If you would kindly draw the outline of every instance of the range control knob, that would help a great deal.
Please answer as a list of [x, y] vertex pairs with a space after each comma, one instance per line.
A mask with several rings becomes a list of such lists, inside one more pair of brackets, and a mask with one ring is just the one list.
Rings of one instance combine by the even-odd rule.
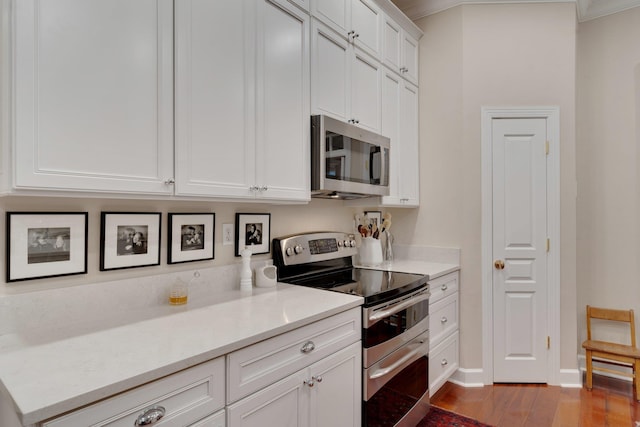
[[339, 248], [340, 247], [346, 246], [347, 241], [337, 240], [337, 244]]
[[287, 247], [285, 251], [287, 256], [292, 256], [294, 253], [294, 249], [291, 247]]
[[294, 250], [295, 254], [299, 254], [302, 253], [303, 249], [302, 246], [298, 245], [297, 244], [294, 248]]
[[348, 240], [343, 240], [345, 241], [341, 241], [341, 246], [345, 246], [343, 247], [348, 248], [350, 243]]
[[351, 247], [356, 247], [356, 241], [354, 240], [350, 240], [350, 242], [349, 242]]

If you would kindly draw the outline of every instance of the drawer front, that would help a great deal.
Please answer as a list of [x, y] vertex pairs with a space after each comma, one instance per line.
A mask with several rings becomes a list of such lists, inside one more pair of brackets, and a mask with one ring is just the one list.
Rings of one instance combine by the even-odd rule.
[[458, 303], [458, 294], [457, 292], [430, 305], [429, 325], [430, 339], [430, 344], [432, 348], [439, 344], [446, 336], [458, 329], [459, 318]]
[[455, 333], [443, 341], [442, 343], [431, 350], [429, 356], [430, 395], [434, 396], [437, 391], [458, 368], [459, 364], [459, 332]]
[[339, 314], [247, 347], [227, 355], [227, 403], [232, 403], [285, 377], [361, 339], [361, 308], [357, 307]]
[[193, 424], [224, 407], [224, 385], [225, 381], [224, 356], [208, 362], [204, 363], [131, 390], [50, 421], [43, 423], [43, 427], [78, 427], [95, 426], [132, 427], [139, 417], [155, 407], [164, 407], [165, 415], [153, 425], [159, 427], [181, 427]]
[[458, 291], [459, 285], [459, 273], [460, 272], [456, 271], [429, 281], [428, 283], [431, 294], [430, 301], [432, 303], [436, 302]]
[[226, 427], [226, 420], [225, 409], [218, 411], [217, 413], [206, 418], [189, 426], [190, 427]]

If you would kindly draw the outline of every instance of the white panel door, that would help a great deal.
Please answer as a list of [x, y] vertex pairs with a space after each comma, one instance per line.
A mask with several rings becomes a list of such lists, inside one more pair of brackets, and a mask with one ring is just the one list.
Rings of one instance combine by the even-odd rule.
[[403, 82], [401, 96], [401, 114], [400, 139], [402, 146], [399, 155], [402, 168], [400, 176], [400, 201], [402, 206], [419, 206], [419, 200], [419, 99], [418, 88], [412, 85], [407, 82]]
[[405, 32], [402, 33], [402, 76], [417, 86], [419, 83], [419, 41], [415, 39]]
[[362, 360], [361, 351], [362, 343], [358, 342], [316, 363], [309, 368], [310, 375], [315, 378], [315, 386], [307, 388], [310, 394], [310, 427], [341, 426], [361, 426], [362, 390]]
[[256, 184], [259, 188], [259, 198], [310, 201], [310, 141], [310, 109], [309, 94], [310, 90], [309, 67], [309, 16], [284, 0], [260, 0], [258, 4], [257, 16], [256, 121]]
[[350, 81], [352, 55], [351, 49], [346, 39], [338, 35], [326, 26], [314, 20], [312, 27], [312, 40], [311, 77], [312, 81], [311, 92], [312, 114], [325, 114], [339, 120], [346, 121], [350, 119], [349, 114], [351, 106]]
[[526, 382], [547, 383], [548, 352], [547, 347], [548, 324], [547, 307], [547, 259], [546, 244], [547, 240], [546, 157], [546, 120], [542, 118], [526, 119], [493, 119], [492, 124], [493, 175], [493, 256], [495, 261], [493, 273], [494, 337], [494, 382]]
[[351, 87], [351, 119], [360, 126], [368, 129], [376, 133], [380, 132], [381, 112], [381, 97], [382, 65], [378, 62], [371, 59], [367, 55], [360, 53], [356, 49], [353, 53]]
[[169, 0], [113, 0], [105, 1], [67, 0], [49, 1], [21, 0], [15, 2], [15, 141], [15, 187], [129, 193], [173, 194], [173, 186], [164, 182], [173, 179], [173, 2]]
[[377, 60], [381, 60], [382, 42], [382, 18], [383, 14], [379, 7], [371, 0], [352, 0], [351, 21], [351, 27], [350, 31], [355, 31], [352, 37], [354, 45], [358, 47], [373, 57]]
[[351, 30], [351, 0], [311, 0], [312, 15], [320, 20], [344, 37], [346, 37], [347, 33]]
[[255, 120], [253, 97], [254, 68], [251, 42], [253, 26], [246, 16], [249, 3], [243, 0], [223, 4], [206, 0], [182, 0], [175, 3], [176, 75], [176, 101], [175, 112], [176, 130], [175, 147], [176, 169], [176, 194], [189, 195], [254, 198], [254, 192], [249, 190], [255, 181], [255, 137], [252, 131]]

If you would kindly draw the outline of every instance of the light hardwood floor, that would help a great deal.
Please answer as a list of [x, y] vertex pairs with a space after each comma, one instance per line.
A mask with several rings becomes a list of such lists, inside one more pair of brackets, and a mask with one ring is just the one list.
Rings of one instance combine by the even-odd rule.
[[431, 399], [431, 404], [497, 427], [606, 427], [640, 427], [640, 404], [633, 399], [631, 383], [594, 374], [594, 389], [590, 392], [583, 388], [570, 388], [533, 384], [497, 384], [480, 388], [466, 388], [447, 382]]

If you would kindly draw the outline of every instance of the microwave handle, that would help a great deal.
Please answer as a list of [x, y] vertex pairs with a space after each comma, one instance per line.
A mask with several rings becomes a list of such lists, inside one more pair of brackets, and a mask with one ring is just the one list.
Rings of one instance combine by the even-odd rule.
[[[386, 172], [387, 165], [388, 165], [390, 160], [389, 157], [390, 149], [385, 151], [385, 147], [381, 147], [381, 181], [386, 177], [389, 175]], [[390, 182], [386, 182], [387, 186], [389, 186]]]

